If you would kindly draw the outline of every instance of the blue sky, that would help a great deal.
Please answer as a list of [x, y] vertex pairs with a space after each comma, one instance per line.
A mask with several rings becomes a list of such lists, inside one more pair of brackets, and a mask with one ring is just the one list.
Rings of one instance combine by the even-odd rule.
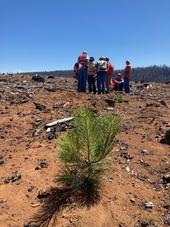
[[82, 1], [78, 0], [0, 0], [0, 72], [49, 70], [64, 69], [71, 69], [78, 56], [83, 50], [87, 50], [90, 56], [94, 56], [96, 60], [101, 56], [109, 56], [116, 68], [123, 68], [125, 60], [129, 59], [132, 63], [134, 67], [139, 66], [146, 66], [155, 64], [160, 65], [165, 64], [170, 65], [170, 0], [86, 0]]

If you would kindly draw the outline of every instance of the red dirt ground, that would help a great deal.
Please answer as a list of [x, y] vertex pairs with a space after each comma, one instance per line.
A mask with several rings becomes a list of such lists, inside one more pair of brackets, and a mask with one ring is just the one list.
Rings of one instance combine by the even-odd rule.
[[[0, 77], [0, 160], [4, 160], [0, 166], [0, 227], [19, 227], [24, 226], [37, 211], [41, 205], [37, 198], [38, 192], [49, 189], [52, 186], [57, 186], [53, 180], [60, 164], [56, 157], [59, 150], [57, 143], [57, 139], [48, 140], [47, 133], [44, 128], [45, 124], [54, 120], [66, 117], [73, 116], [73, 112], [77, 107], [86, 105], [90, 107], [99, 114], [106, 111], [110, 111], [114, 114], [118, 114], [122, 117], [123, 129], [117, 138], [119, 142], [114, 148], [112, 153], [110, 166], [103, 181], [102, 192], [102, 199], [100, 203], [89, 210], [85, 208], [81, 209], [74, 206], [66, 208], [58, 217], [56, 226], [61, 227], [125, 227], [156, 226], [161, 227], [170, 225], [170, 212], [168, 209], [170, 206], [170, 188], [167, 182], [162, 183], [161, 179], [170, 173], [170, 146], [166, 144], [160, 144], [160, 140], [170, 128], [170, 85], [153, 84], [152, 88], [147, 94], [146, 90], [143, 95], [130, 95], [125, 97], [128, 102], [122, 103], [115, 103], [114, 108], [108, 110], [108, 105], [105, 99], [114, 97], [114, 94], [100, 96], [96, 95], [82, 94], [76, 92], [76, 82], [72, 79], [59, 78], [51, 79], [47, 79], [45, 84], [33, 82], [29, 76], [15, 76], [7, 78]], [[48, 168], [35, 169], [39, 160], [43, 161], [48, 164]], [[48, 110], [42, 111], [36, 109], [33, 102], [39, 103], [46, 106]], [[16, 175], [16, 171], [21, 174], [21, 178], [11, 182], [8, 177]], [[153, 208], [149, 209], [143, 205], [147, 202], [153, 202]], [[56, 92], [50, 92], [45, 87], [52, 87], [56, 89]], [[167, 105], [162, 104], [162, 99]]]

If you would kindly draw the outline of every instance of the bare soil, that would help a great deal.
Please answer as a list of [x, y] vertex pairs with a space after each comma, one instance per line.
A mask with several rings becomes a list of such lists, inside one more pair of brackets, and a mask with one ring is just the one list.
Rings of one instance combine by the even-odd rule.
[[[61, 227], [141, 227], [140, 226], [156, 227], [170, 226], [170, 145], [168, 145], [168, 137], [161, 143], [170, 128], [170, 85], [156, 84], [147, 92], [144, 87], [141, 92], [137, 92], [132, 95], [123, 95], [127, 102], [119, 103], [116, 101], [114, 107], [111, 108], [106, 100], [115, 98], [115, 94], [111, 93], [107, 95], [96, 95], [80, 93], [76, 93], [76, 83], [73, 78], [68, 79], [64, 78], [46, 78], [46, 83], [40, 83], [32, 81], [30, 76], [18, 76], [0, 77], [0, 227], [21, 227], [28, 223], [30, 218], [37, 212], [41, 205], [37, 197], [39, 193], [45, 191], [52, 187], [58, 187], [54, 181], [54, 176], [57, 172], [60, 164], [56, 157], [59, 150], [57, 143], [57, 139], [62, 133], [66, 133], [70, 127], [66, 125], [51, 138], [45, 128], [46, 124], [55, 120], [67, 117], [73, 116], [74, 110], [79, 106], [89, 106], [97, 115], [108, 111], [114, 114], [118, 114], [122, 117], [123, 127], [122, 131], [117, 137], [117, 142], [113, 150], [109, 168], [103, 180], [102, 193], [102, 198], [99, 204], [89, 209], [83, 208], [79, 208], [74, 205], [65, 209], [58, 217], [56, 226]], [[36, 103], [45, 106], [41, 109], [37, 108]]]

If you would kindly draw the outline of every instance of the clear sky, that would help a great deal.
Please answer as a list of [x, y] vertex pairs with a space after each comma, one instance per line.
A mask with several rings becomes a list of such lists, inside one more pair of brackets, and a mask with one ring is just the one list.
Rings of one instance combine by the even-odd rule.
[[170, 65], [170, 0], [81, 0], [0, 0], [0, 72], [49, 70], [64, 69], [71, 69], [78, 56], [83, 50], [87, 50], [90, 56], [94, 56], [96, 60], [101, 56], [109, 56], [116, 68], [123, 68], [125, 60], [129, 59], [132, 63], [134, 67], [139, 66], [146, 66], [155, 64], [160, 65], [165, 64]]

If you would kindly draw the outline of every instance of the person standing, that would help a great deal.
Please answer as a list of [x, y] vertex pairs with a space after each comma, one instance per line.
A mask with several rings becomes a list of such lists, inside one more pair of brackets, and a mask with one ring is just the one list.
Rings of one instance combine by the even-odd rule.
[[105, 58], [104, 57], [100, 57], [99, 60], [96, 65], [97, 69], [97, 82], [98, 94], [105, 93], [105, 89], [106, 79], [108, 68], [108, 64]]
[[79, 72], [78, 68], [79, 68], [77, 61], [74, 65], [74, 74], [73, 78], [78, 79], [78, 70]]
[[78, 58], [78, 62], [77, 60], [78, 66], [78, 91], [81, 92], [86, 92], [86, 88], [87, 74], [87, 58], [88, 56], [86, 51], [83, 51], [81, 55]]
[[126, 62], [126, 66], [124, 70], [124, 88], [126, 93], [130, 93], [130, 87], [129, 82], [131, 78], [132, 67], [130, 63], [131, 62], [127, 60]]
[[92, 93], [92, 91], [95, 95], [96, 93], [96, 87], [95, 83], [96, 77], [96, 64], [94, 62], [94, 57], [90, 57], [88, 63], [87, 62], [88, 70], [88, 79], [89, 93]]
[[114, 73], [114, 68], [113, 64], [109, 61], [109, 58], [104, 59], [107, 61], [108, 65], [108, 67], [106, 79], [106, 85], [107, 93], [111, 92], [110, 91], [112, 79], [112, 77]]

